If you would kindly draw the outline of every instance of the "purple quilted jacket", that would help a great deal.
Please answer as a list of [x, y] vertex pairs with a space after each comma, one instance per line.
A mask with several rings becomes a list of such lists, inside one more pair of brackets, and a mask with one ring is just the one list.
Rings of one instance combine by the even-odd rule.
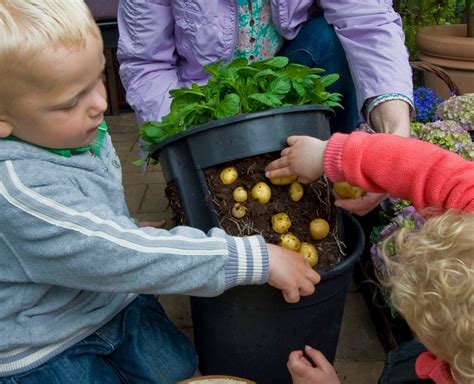
[[[127, 92], [127, 99], [135, 111], [139, 122], [158, 120], [169, 111], [170, 98], [168, 90], [195, 82], [203, 84], [208, 76], [202, 71], [203, 66], [221, 59], [231, 60], [235, 46], [237, 22], [236, 0], [120, 0], [118, 18], [120, 35], [118, 55], [121, 63], [120, 69], [121, 77]], [[367, 98], [391, 92], [398, 92], [412, 97], [411, 71], [399, 15], [392, 9], [392, 0], [320, 0], [316, 4], [323, 12], [329, 24], [333, 25], [346, 53], [356, 87], [359, 109]], [[295, 37], [302, 23], [308, 19], [313, 0], [271, 0], [272, 23], [286, 40]]]

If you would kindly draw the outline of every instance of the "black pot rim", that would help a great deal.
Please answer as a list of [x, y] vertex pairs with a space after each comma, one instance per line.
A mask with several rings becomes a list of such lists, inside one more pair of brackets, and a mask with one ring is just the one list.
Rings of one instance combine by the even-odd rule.
[[[328, 267], [319, 272], [322, 280], [327, 280], [333, 278], [347, 270], [347, 269], [352, 268], [362, 253], [365, 245], [365, 241], [358, 241], [355, 245], [350, 254], [344, 259], [340, 262], [334, 265]], [[362, 228], [355, 218], [351, 215], [345, 211], [342, 211], [343, 216], [346, 216], [346, 219], [353, 223], [351, 230], [357, 231], [356, 238], [366, 239], [365, 238]]]
[[334, 116], [335, 113], [333, 109], [327, 106], [316, 104], [307, 104], [305, 105], [284, 107], [280, 108], [272, 108], [261, 111], [241, 114], [217, 120], [213, 120], [202, 124], [197, 125], [189, 129], [179, 133], [159, 143], [152, 146], [150, 153], [152, 158], [157, 158], [156, 152], [159, 152], [162, 148], [187, 136], [209, 129], [237, 122], [256, 119], [266, 116], [291, 113], [303, 111], [321, 111]]

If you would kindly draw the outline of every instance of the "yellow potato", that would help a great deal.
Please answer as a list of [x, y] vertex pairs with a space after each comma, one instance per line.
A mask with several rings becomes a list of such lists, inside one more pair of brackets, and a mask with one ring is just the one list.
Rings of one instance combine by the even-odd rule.
[[244, 187], [238, 187], [234, 189], [233, 194], [233, 199], [237, 202], [244, 202], [247, 200], [248, 196], [247, 192]]
[[241, 218], [245, 216], [247, 212], [247, 208], [241, 204], [239, 203], [235, 203], [231, 211], [232, 215], [236, 218]]
[[356, 186], [350, 184], [344, 181], [342, 182], [337, 182], [333, 184], [333, 189], [337, 196], [342, 199], [352, 199], [359, 198], [365, 194], [364, 190]]
[[321, 240], [325, 238], [329, 233], [330, 229], [330, 227], [327, 221], [321, 218], [317, 218], [313, 220], [312, 220], [310, 224], [310, 233], [312, 237], [316, 240]]
[[304, 194], [304, 190], [302, 185], [299, 182], [295, 181], [293, 182], [292, 182], [289, 189], [290, 197], [294, 202], [300, 201]]
[[318, 257], [318, 253], [316, 247], [310, 243], [304, 242], [302, 242], [299, 251], [310, 265], [313, 267], [317, 264], [319, 259]]
[[251, 194], [253, 198], [257, 200], [262, 204], [267, 204], [271, 197], [271, 190], [269, 186], [264, 182], [259, 182], [254, 185], [254, 186], [251, 191]]
[[227, 167], [222, 170], [220, 174], [220, 179], [223, 184], [227, 185], [231, 184], [237, 180], [238, 176], [238, 172], [236, 168], [232, 166], [231, 167]]
[[282, 212], [272, 216], [271, 223], [272, 221], [272, 229], [277, 233], [281, 234], [287, 232], [288, 230], [291, 226], [291, 221], [289, 217], [286, 213]]
[[270, 178], [271, 183], [275, 185], [286, 185], [290, 184], [297, 179], [297, 176], [295, 175], [291, 176], [283, 176]]
[[293, 234], [289, 232], [288, 233], [282, 234], [279, 241], [278, 245], [293, 251], [299, 251], [301, 244], [300, 240]]

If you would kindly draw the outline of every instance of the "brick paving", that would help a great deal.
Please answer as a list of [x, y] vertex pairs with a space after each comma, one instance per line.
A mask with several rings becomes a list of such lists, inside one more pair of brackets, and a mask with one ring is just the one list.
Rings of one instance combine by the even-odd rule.
[[[154, 221], [165, 219], [171, 224], [171, 214], [164, 194], [165, 182], [159, 165], [149, 167], [146, 173], [142, 174], [142, 169], [131, 163], [139, 158], [138, 137], [138, 130], [133, 113], [122, 113], [117, 116], [105, 116], [115, 146], [122, 163], [124, 190], [131, 215], [139, 220]], [[362, 297], [353, 284], [348, 293], [339, 342], [335, 365], [342, 382], [346, 384], [367, 384], [376, 383], [383, 368], [384, 354]], [[188, 298], [181, 295], [160, 296], [160, 301], [165, 308], [171, 320], [192, 340], [192, 323]]]

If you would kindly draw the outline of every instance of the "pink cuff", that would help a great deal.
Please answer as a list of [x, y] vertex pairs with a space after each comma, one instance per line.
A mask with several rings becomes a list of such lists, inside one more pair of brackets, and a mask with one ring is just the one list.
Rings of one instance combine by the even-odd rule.
[[349, 134], [335, 133], [337, 134], [332, 135], [327, 144], [324, 155], [324, 166], [325, 172], [329, 179], [333, 182], [344, 181], [342, 158], [343, 149], [350, 136]]

